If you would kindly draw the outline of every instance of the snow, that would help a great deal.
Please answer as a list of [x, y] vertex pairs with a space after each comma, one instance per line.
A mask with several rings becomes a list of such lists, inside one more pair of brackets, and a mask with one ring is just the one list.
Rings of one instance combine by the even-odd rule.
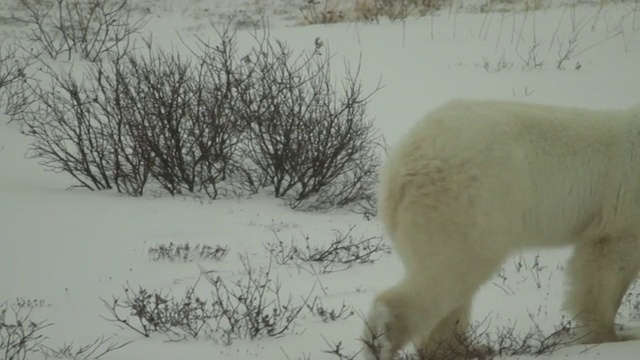
[[[158, 333], [146, 338], [102, 318], [110, 316], [100, 300], [123, 295], [123, 285], [167, 291], [179, 297], [199, 276], [198, 265], [232, 282], [243, 277], [243, 268], [238, 255], [247, 254], [253, 267], [267, 267], [270, 258], [265, 246], [278, 240], [304, 245], [305, 235], [315, 245], [332, 241], [335, 229], [343, 233], [353, 226], [356, 237], [382, 235], [380, 224], [340, 210], [322, 214], [292, 211], [282, 201], [262, 195], [239, 199], [207, 200], [164, 196], [126, 197], [109, 191], [99, 192], [67, 188], [74, 184], [68, 175], [45, 172], [36, 160], [24, 157], [30, 142], [8, 118], [0, 114], [0, 301], [14, 305], [22, 299], [41, 299], [45, 303], [32, 309], [31, 317], [55, 324], [45, 330], [47, 346], [55, 348], [65, 343], [88, 344], [103, 335], [119, 342], [134, 341], [122, 349], [105, 355], [102, 359], [327, 359], [339, 358], [326, 352], [332, 343], [342, 342], [344, 355], [358, 352], [363, 316], [367, 311], [375, 293], [395, 283], [403, 275], [401, 266], [394, 254], [383, 254], [379, 261], [330, 274], [315, 275], [293, 266], [272, 264], [272, 272], [281, 280], [283, 297], [291, 293], [296, 301], [312, 292], [328, 308], [338, 308], [345, 302], [356, 313], [347, 319], [324, 323], [304, 309], [292, 332], [281, 337], [234, 341], [230, 346], [208, 339], [173, 341]], [[622, 108], [637, 103], [640, 96], [640, 6], [631, 2], [601, 7], [580, 3], [534, 11], [480, 12], [447, 10], [420, 19], [410, 18], [403, 22], [359, 23], [301, 26], [292, 0], [272, 3], [255, 1], [270, 12], [271, 35], [289, 43], [294, 50], [312, 50], [317, 36], [325, 43], [323, 50], [335, 54], [334, 74], [340, 74], [346, 61], [355, 64], [361, 59], [363, 85], [372, 90], [380, 80], [384, 87], [372, 99], [368, 111], [391, 145], [397, 141], [413, 122], [430, 109], [453, 97], [506, 99], [596, 108]], [[536, 324], [549, 333], [562, 321], [563, 267], [570, 249], [543, 250], [517, 255], [507, 261], [501, 272], [485, 285], [474, 301], [474, 321], [488, 320], [489, 330], [511, 325], [524, 332]], [[204, 1], [140, 3], [140, 8], [149, 7], [152, 19], [144, 31], [154, 34], [154, 42], [180, 49], [179, 34], [187, 43], [197, 37], [211, 37], [212, 32], [202, 8]], [[227, 246], [231, 252], [221, 261], [181, 263], [149, 261], [148, 247], [171, 242]], [[591, 346], [567, 346], [542, 359], [636, 359], [640, 349], [639, 341]], [[636, 295], [640, 293], [634, 284], [619, 311], [619, 322], [632, 329], [638, 316]], [[210, 11], [224, 13], [255, 11], [250, 2], [220, 1]], [[0, 37], [20, 34], [21, 28], [7, 20], [10, 7], [0, 7]], [[537, 57], [545, 62], [541, 69], [524, 69], [530, 48], [539, 41]], [[573, 35], [576, 40], [574, 53], [561, 70], [555, 67]], [[249, 30], [240, 30], [241, 46], [248, 46]], [[197, 288], [206, 295], [211, 291], [202, 280]]]

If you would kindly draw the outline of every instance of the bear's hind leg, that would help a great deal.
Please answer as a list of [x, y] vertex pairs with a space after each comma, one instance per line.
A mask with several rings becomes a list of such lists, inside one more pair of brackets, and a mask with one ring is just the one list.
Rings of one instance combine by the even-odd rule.
[[467, 342], [467, 332], [469, 328], [471, 305], [471, 299], [460, 305], [443, 318], [429, 333], [423, 334], [416, 342], [416, 347], [422, 358], [427, 359], [451, 358], [451, 355], [455, 355], [460, 358], [466, 357], [466, 355], [472, 355]]
[[614, 327], [614, 320], [622, 299], [632, 281], [636, 278], [640, 265], [640, 257], [638, 243], [636, 237], [601, 237], [593, 240], [576, 245], [574, 252], [568, 266], [568, 272], [570, 287], [566, 305], [568, 309], [575, 317], [581, 327], [577, 341], [583, 343], [594, 343], [611, 342], [621, 340], [616, 333]]
[[[449, 340], [456, 339], [458, 335], [449, 333], [452, 324], [463, 334], [467, 330], [470, 303], [473, 296], [482, 283], [488, 279], [503, 258], [502, 254], [495, 254], [487, 258], [475, 252], [456, 252], [445, 259], [435, 256], [426, 260], [420, 270], [412, 268], [401, 283], [383, 292], [376, 297], [366, 320], [363, 339], [364, 347], [364, 358], [368, 360], [389, 360], [410, 341], [422, 342], [425, 338], [424, 348], [428, 346], [430, 337], [434, 328], [436, 337], [443, 336]], [[418, 347], [423, 349], [423, 343], [419, 343]]]
[[407, 280], [377, 295], [366, 319], [364, 333], [361, 339], [364, 345], [363, 351], [365, 360], [391, 360], [394, 354], [402, 348], [409, 340], [417, 325], [413, 320], [421, 316], [425, 310], [419, 300], [412, 293]]

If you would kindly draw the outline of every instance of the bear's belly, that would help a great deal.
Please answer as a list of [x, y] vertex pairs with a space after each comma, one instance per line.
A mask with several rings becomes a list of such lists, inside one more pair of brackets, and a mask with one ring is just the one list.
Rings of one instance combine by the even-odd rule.
[[601, 235], [604, 230], [602, 222], [602, 212], [594, 207], [588, 206], [570, 206], [566, 204], [554, 204], [549, 207], [542, 207], [525, 211], [522, 218], [522, 242], [525, 247], [556, 247], [574, 244], [582, 240]]

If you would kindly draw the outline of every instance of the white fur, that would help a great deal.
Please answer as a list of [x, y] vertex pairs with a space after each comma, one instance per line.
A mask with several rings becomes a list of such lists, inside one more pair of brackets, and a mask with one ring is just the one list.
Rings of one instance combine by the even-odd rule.
[[[575, 250], [568, 267], [570, 286], [566, 305], [584, 327], [583, 342], [618, 341], [613, 325], [614, 316], [624, 294], [640, 268], [640, 106], [624, 110], [599, 111], [511, 102], [455, 100], [440, 107], [421, 120], [391, 152], [382, 171], [379, 199], [379, 215], [406, 269], [404, 279], [396, 286], [378, 295], [373, 309], [384, 307], [389, 313], [373, 310], [366, 322], [386, 331], [381, 344], [389, 350], [382, 354], [365, 353], [365, 359], [388, 360], [409, 341], [414, 341], [420, 351], [427, 352], [435, 343], [452, 340], [467, 327], [471, 299], [481, 284], [485, 282], [511, 253], [530, 247], [550, 247], [574, 244]], [[366, 326], [364, 338], [372, 339]]]
[[365, 358], [373, 360], [378, 357], [383, 358], [390, 358], [392, 355], [391, 344], [389, 340], [384, 336], [386, 332], [385, 326], [392, 321], [392, 316], [390, 310], [386, 305], [379, 302], [374, 302], [368, 314], [368, 317], [371, 321], [367, 324], [363, 338]]

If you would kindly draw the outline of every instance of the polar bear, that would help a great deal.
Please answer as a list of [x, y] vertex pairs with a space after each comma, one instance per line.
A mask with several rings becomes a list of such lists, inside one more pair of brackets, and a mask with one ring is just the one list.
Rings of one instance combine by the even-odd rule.
[[623, 296], [640, 269], [640, 106], [622, 110], [601, 111], [515, 102], [459, 99], [446, 103], [424, 117], [390, 153], [382, 169], [379, 196], [379, 217], [405, 268], [404, 278], [396, 285], [376, 296], [366, 321], [363, 337], [365, 359], [388, 360], [408, 342], [413, 342], [423, 355], [441, 344], [459, 345], [468, 324], [472, 298], [480, 286], [494, 274], [510, 254], [528, 248], [574, 245], [574, 251], [567, 268], [569, 287], [566, 306], [583, 328], [582, 343], [596, 343], [620, 340], [614, 329], [614, 318]]

